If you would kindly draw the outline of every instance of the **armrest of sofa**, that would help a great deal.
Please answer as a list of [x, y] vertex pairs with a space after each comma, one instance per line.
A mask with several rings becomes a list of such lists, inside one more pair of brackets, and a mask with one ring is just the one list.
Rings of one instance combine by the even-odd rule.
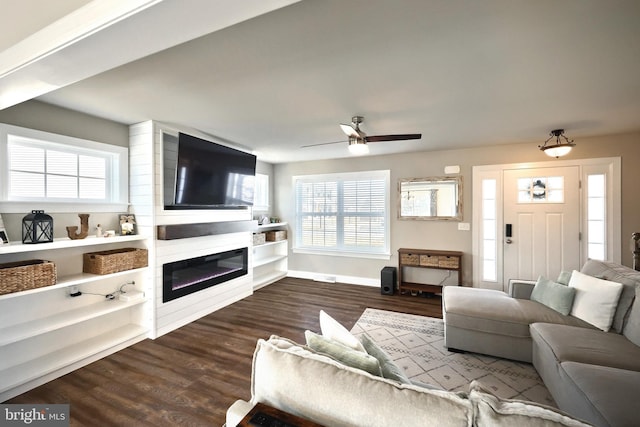
[[537, 281], [531, 280], [509, 279], [509, 295], [514, 298], [521, 299], [530, 299], [531, 294]]
[[254, 404], [247, 402], [243, 400], [237, 400], [227, 409], [226, 418], [226, 422], [225, 427], [236, 427], [242, 420], [251, 410], [254, 406]]

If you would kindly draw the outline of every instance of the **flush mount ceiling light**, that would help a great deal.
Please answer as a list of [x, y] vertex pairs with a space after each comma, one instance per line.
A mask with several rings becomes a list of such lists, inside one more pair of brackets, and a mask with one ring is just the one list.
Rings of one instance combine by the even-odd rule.
[[364, 139], [356, 137], [349, 137], [348, 148], [350, 153], [356, 155], [363, 155], [369, 153], [369, 148]]
[[[544, 153], [551, 157], [558, 158], [565, 155], [569, 153], [576, 144], [571, 140], [567, 138], [564, 134], [564, 129], [557, 129], [550, 132], [550, 137], [541, 145], [538, 146]], [[551, 140], [555, 139], [555, 142]], [[549, 145], [548, 143], [551, 141], [552, 141]]]

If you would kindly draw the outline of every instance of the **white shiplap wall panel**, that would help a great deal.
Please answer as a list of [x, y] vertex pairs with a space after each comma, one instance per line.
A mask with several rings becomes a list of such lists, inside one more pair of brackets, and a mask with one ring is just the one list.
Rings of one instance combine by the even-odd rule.
[[[155, 122], [150, 121], [130, 126], [130, 186], [131, 212], [136, 214], [139, 231], [153, 238], [149, 249], [150, 261], [149, 295], [152, 299], [152, 338], [162, 335], [252, 294], [252, 276], [249, 268], [249, 274], [167, 303], [162, 303], [162, 267], [164, 263], [245, 247], [251, 248], [251, 232], [226, 234], [165, 241], [155, 240], [157, 226], [162, 225], [244, 220], [251, 219], [251, 210], [229, 210], [165, 211], [163, 207], [163, 185], [162, 136], [164, 132], [177, 136], [178, 130]], [[249, 266], [251, 266], [252, 255], [249, 249]]]

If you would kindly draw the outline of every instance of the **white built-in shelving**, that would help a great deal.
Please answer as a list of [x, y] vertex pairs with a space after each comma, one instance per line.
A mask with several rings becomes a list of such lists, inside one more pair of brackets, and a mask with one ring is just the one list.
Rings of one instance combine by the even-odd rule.
[[[286, 276], [288, 269], [288, 239], [267, 242], [253, 246], [253, 288], [255, 290], [270, 284]], [[287, 226], [286, 222], [278, 222], [258, 226], [258, 233], [262, 233], [268, 231], [286, 230]]]
[[[47, 243], [31, 244], [15, 243], [0, 245], [0, 263], [44, 257], [55, 263], [59, 274], [54, 285], [0, 295], [0, 393], [1, 402], [34, 387], [144, 339], [148, 336], [149, 328], [144, 308], [148, 303], [149, 297], [131, 301], [122, 301], [118, 299], [116, 290], [125, 283], [140, 291], [145, 291], [145, 283], [148, 279], [148, 268], [141, 268], [103, 275], [82, 273], [82, 253], [133, 246], [146, 247], [147, 237], [139, 235], [132, 236], [96, 237], [74, 240], [66, 238]], [[70, 297], [70, 287], [77, 287], [82, 293], [77, 297]], [[115, 298], [109, 299], [104, 296], [115, 292]], [[132, 287], [127, 287], [125, 291], [132, 291]]]

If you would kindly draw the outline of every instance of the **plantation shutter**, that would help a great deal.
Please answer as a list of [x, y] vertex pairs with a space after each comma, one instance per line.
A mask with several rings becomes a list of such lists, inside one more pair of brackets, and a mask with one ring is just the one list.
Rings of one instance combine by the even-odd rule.
[[305, 176], [295, 177], [296, 217], [296, 238], [294, 245], [299, 249], [369, 254], [389, 254], [389, 170], [352, 173]]

